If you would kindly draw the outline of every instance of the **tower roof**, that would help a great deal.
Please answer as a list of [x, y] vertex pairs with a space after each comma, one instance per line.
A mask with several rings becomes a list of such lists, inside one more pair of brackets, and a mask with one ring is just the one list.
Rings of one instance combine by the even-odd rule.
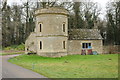
[[43, 14], [57, 14], [68, 15], [69, 14], [67, 10], [63, 8], [53, 7], [49, 8], [41, 8], [35, 11], [35, 16]]

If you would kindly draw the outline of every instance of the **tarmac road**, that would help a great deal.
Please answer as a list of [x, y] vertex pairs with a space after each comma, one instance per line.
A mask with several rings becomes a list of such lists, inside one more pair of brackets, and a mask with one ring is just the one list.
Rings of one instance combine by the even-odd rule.
[[[8, 62], [7, 60], [11, 57], [17, 56], [19, 55], [9, 55], [5, 56], [2, 56], [2, 78], [47, 78], [43, 76], [30, 70], [24, 68], [16, 65]], [[0, 55], [0, 57], [1, 57], [1, 56]]]

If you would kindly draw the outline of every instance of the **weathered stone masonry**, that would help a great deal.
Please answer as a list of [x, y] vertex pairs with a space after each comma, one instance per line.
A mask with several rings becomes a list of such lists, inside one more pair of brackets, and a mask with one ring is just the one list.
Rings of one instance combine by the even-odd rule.
[[[99, 52], [97, 53], [102, 53], [102, 40], [101, 36], [97, 30], [93, 30], [91, 28], [90, 33], [88, 29], [86, 30], [89, 32], [84, 32], [89, 34], [81, 35], [80, 31], [82, 30], [77, 30], [78, 31], [80, 32], [78, 34], [74, 33], [74, 31], [76, 32], [77, 31], [75, 30], [70, 31], [68, 36], [68, 11], [64, 9], [60, 8], [42, 8], [44, 9], [40, 9], [35, 12], [36, 20], [36, 26], [34, 32], [32, 32], [28, 38], [25, 43], [25, 47], [26, 55], [29, 52], [34, 52], [41, 56], [54, 57], [58, 57], [67, 55], [72, 54], [81, 54], [82, 46], [84, 42], [90, 42], [91, 45], [93, 50]], [[93, 31], [95, 35], [96, 34], [95, 38], [92, 38], [95, 36], [90, 36], [90, 35], [85, 38], [83, 38], [87, 36], [85, 35], [91, 34], [92, 30]], [[78, 35], [78, 37], [75, 36]], [[84, 33], [83, 31], [82, 33]]]

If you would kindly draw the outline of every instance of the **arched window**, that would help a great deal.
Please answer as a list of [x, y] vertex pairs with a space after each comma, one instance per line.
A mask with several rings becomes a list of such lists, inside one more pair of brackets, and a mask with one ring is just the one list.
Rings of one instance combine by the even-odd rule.
[[64, 22], [62, 26], [63, 28], [63, 32], [65, 32], [65, 24]]
[[42, 49], [42, 41], [40, 41], [40, 49]]
[[41, 29], [42, 25], [41, 22], [39, 25], [40, 29], [40, 33], [42, 30]]
[[65, 49], [65, 41], [63, 41], [63, 49]]

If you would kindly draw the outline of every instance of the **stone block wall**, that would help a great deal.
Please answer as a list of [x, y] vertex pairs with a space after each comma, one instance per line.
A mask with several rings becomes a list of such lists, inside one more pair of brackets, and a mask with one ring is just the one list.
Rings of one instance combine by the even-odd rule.
[[97, 53], [102, 54], [103, 46], [102, 48], [103, 44], [102, 46], [102, 40], [68, 40], [68, 54], [81, 54], [82, 48], [82, 43], [91, 43], [92, 47], [92, 51], [97, 51]]
[[37, 51], [36, 36], [36, 33], [34, 32], [32, 32], [27, 39], [25, 43], [25, 51], [26, 55], [28, 52], [32, 52], [36, 53]]
[[120, 53], [120, 45], [106, 45], [108, 46], [103, 46], [103, 54], [111, 54]]

